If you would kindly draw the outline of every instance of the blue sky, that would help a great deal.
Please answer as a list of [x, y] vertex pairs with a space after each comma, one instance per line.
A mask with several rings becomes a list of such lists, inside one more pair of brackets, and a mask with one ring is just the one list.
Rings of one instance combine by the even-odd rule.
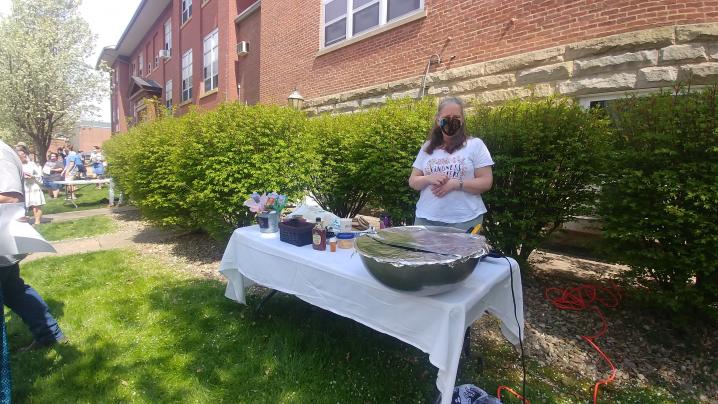
[[[126, 27], [140, 2], [140, 0], [122, 0], [118, 1], [110, 0], [83, 0], [81, 7], [81, 13], [85, 19], [90, 25], [91, 30], [98, 36], [94, 54], [87, 61], [90, 65], [94, 67], [100, 52], [104, 46], [115, 45]], [[100, 116], [93, 119], [110, 122], [110, 106], [108, 97], [100, 106]], [[11, 0], [0, 0], [0, 14], [7, 16], [10, 12]]]

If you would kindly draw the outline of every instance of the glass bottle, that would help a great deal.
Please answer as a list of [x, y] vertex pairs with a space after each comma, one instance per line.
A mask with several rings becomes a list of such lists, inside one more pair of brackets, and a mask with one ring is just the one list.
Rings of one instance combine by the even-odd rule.
[[324, 251], [326, 250], [326, 229], [322, 225], [321, 218], [317, 217], [316, 219], [316, 223], [312, 231], [312, 237], [313, 245], [312, 245], [315, 250]]

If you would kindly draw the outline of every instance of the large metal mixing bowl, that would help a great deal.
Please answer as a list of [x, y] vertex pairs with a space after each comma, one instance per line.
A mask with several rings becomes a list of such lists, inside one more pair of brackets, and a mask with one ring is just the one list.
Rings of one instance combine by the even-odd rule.
[[386, 286], [401, 291], [423, 296], [433, 295], [446, 292], [455, 288], [474, 271], [480, 259], [490, 251], [484, 237], [467, 234], [455, 228], [432, 226], [404, 226], [380, 230], [375, 234], [360, 236], [355, 242], [355, 247], [365, 266], [373, 277]]

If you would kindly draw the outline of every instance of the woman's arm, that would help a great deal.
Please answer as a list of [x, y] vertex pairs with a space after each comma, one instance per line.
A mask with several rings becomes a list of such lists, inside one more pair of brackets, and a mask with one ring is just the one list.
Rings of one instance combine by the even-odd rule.
[[9, 193], [0, 193], [0, 204], [11, 203], [16, 203], [23, 202], [24, 200], [23, 195], [19, 193], [11, 192], [7, 192]]
[[424, 175], [423, 171], [413, 168], [411, 174], [409, 178], [409, 186], [413, 189], [420, 191], [430, 185], [435, 186], [440, 186], [448, 181], [448, 177], [444, 174], [440, 174]]
[[493, 184], [493, 180], [492, 167], [487, 165], [486, 167], [478, 168], [474, 170], [474, 176], [475, 178], [464, 181], [463, 186], [463, 191], [474, 194], [481, 194], [490, 190]]
[[475, 194], [480, 194], [491, 189], [493, 181], [492, 169], [490, 165], [485, 167], [475, 169], [474, 174], [475, 178], [466, 180], [462, 182], [458, 179], [449, 179], [446, 183], [431, 187], [434, 195], [440, 198], [452, 191], [460, 191]]

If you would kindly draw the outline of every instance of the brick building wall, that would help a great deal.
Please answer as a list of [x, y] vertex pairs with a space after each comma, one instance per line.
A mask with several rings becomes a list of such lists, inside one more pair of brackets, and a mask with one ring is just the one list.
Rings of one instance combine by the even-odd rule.
[[[111, 98], [112, 131], [125, 132], [128, 128], [128, 122], [134, 115], [134, 107], [130, 101], [131, 76], [135, 75], [155, 81], [162, 88], [161, 101], [165, 101], [165, 88], [168, 80], [172, 80], [172, 100], [178, 114], [186, 113], [191, 104], [207, 109], [215, 107], [218, 103], [238, 99], [237, 84], [243, 85], [242, 100], [251, 103], [259, 101], [259, 12], [254, 13], [240, 24], [235, 24], [234, 17], [256, 1], [250, 0], [193, 0], [192, 15], [184, 24], [181, 20], [181, 0], [172, 0], [152, 23], [146, 26], [135, 26], [130, 23], [130, 29], [143, 30], [144, 34], [132, 51], [114, 58], [112, 66], [114, 73]], [[218, 88], [204, 92], [203, 72], [204, 38], [215, 30], [218, 30]], [[182, 55], [192, 48], [192, 98], [182, 103]], [[165, 41], [165, 23], [171, 21], [172, 41], [171, 58], [154, 62]], [[254, 50], [247, 57], [238, 58], [236, 51], [236, 44], [240, 36], [254, 43]], [[141, 76], [139, 66], [140, 54], [143, 63]], [[143, 13], [143, 2], [138, 12]]]
[[254, 12], [241, 21], [236, 26], [236, 42], [231, 43], [234, 47], [238, 41], [248, 41], [250, 49], [248, 54], [243, 56], [237, 56], [237, 53], [232, 48], [231, 53], [234, 57], [233, 63], [228, 69], [228, 71], [233, 71], [235, 76], [235, 87], [239, 83], [239, 100], [244, 103], [253, 104], [260, 102], [260, 85], [261, 67], [260, 63], [263, 50], [261, 46], [261, 40], [260, 36], [262, 17], [261, 10]]
[[[480, 0], [424, 0], [424, 11], [413, 15], [410, 21], [354, 41], [350, 40], [325, 49], [321, 48], [322, 2], [317, 0], [262, 0], [260, 8], [255, 0], [193, 0], [193, 17], [184, 25], [180, 24], [181, 0], [171, 0], [161, 13], [162, 4], [145, 0], [142, 5], [155, 4], [158, 17], [150, 24], [130, 23], [130, 29], [143, 30], [143, 37], [129, 54], [117, 56], [113, 66], [118, 74], [113, 95], [113, 131], [127, 131], [126, 117], [134, 115], [129, 100], [130, 68], [142, 52], [144, 76], [164, 87], [169, 78], [173, 83], [173, 102], [179, 114], [186, 112], [190, 103], [181, 105], [181, 58], [186, 49], [193, 48], [193, 104], [209, 109], [224, 101], [286, 104], [288, 96], [296, 87], [305, 98], [308, 113], [342, 112], [382, 103], [389, 97], [417, 96], [430, 55], [439, 54], [442, 63], [431, 65], [426, 90], [429, 95], [458, 95], [492, 103], [516, 96], [561, 94], [572, 95], [662, 86], [686, 72], [697, 72], [703, 83], [718, 78], [718, 1], [632, 0], [568, 0], [558, 1]], [[219, 34], [219, 85], [216, 92], [203, 94], [203, 38], [217, 27]], [[146, 69], [164, 43], [164, 22], [172, 18], [172, 57], [147, 73]], [[679, 30], [706, 22], [695, 37], [687, 38]], [[242, 40], [250, 42], [249, 54], [238, 57], [235, 45]], [[236, 19], [246, 9], [256, 10]]]
[[310, 99], [423, 74], [430, 54], [438, 53], [444, 61], [440, 69], [450, 69], [588, 39], [664, 26], [718, 21], [718, 1], [690, 1], [680, 2], [673, 0], [648, 1], [616, 0], [528, 1], [425, 0], [426, 17], [406, 24], [320, 56], [321, 2], [310, 0], [283, 1], [264, 0], [261, 7], [262, 19], [273, 23], [262, 25], [262, 52], [260, 88], [260, 101], [264, 103], [283, 103], [295, 84], [306, 99]]
[[81, 126], [77, 129], [77, 133], [71, 138], [70, 142], [73, 146], [75, 151], [81, 151], [88, 152], [92, 151], [94, 146], [97, 145], [101, 147], [104, 142], [110, 139], [111, 135], [110, 127], [90, 126]]

